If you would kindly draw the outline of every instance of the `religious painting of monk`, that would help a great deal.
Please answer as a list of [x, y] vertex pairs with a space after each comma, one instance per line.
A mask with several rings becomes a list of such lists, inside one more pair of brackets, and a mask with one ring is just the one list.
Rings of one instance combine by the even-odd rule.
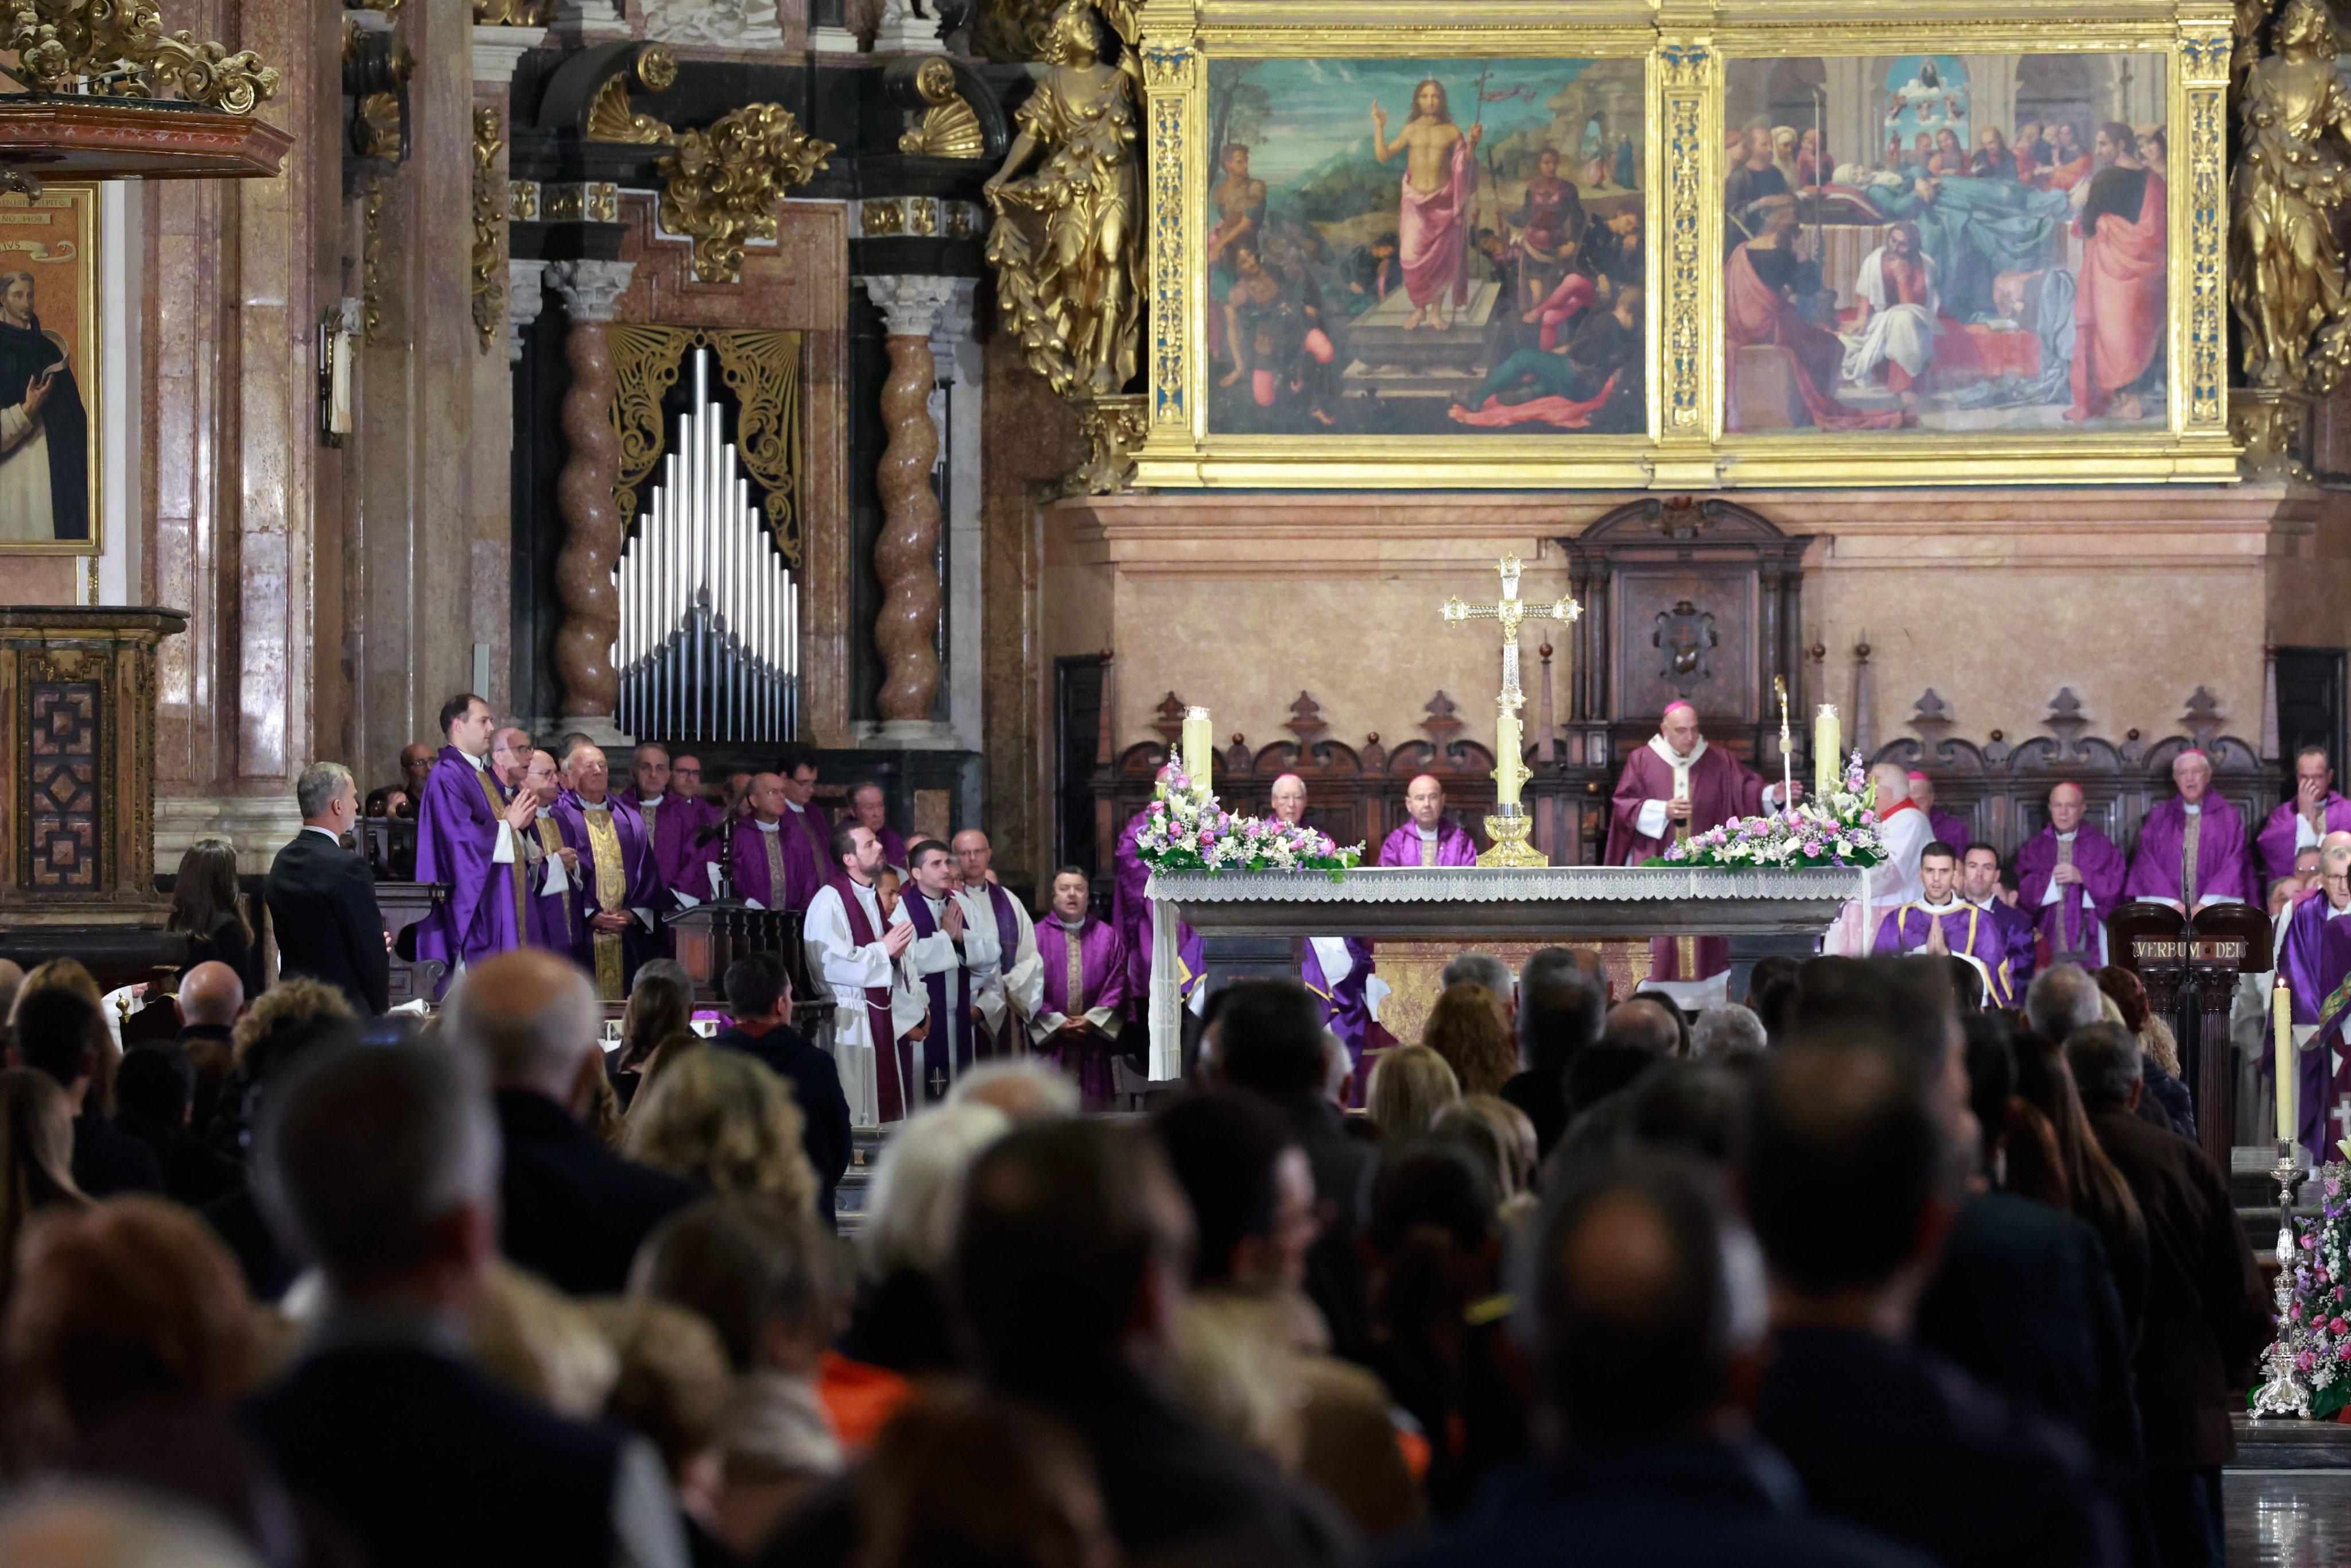
[[[1949, 434], [2166, 427], [2169, 223], [2166, 183], [2145, 150], [2162, 147], [2169, 100], [2164, 62], [2141, 52], [2054, 56], [1921, 53], [1829, 61], [1810, 57], [1731, 59], [1724, 68], [1724, 117], [1744, 131], [1723, 172], [1725, 430], [1731, 434], [1886, 430]], [[1862, 150], [1862, 161], [1802, 160], [1806, 147]], [[1797, 149], [1792, 182], [1783, 153]]]
[[0, 551], [61, 548], [84, 552], [96, 548], [92, 412], [97, 319], [94, 188], [52, 184], [40, 198], [0, 197]]
[[[1649, 351], [1642, 253], [1644, 69], [1638, 58], [1213, 59], [1207, 78], [1207, 136], [1215, 154], [1198, 227], [1209, 363], [1207, 422], [1212, 434], [1458, 435], [1466, 430], [1643, 434], [1646, 399], [1546, 397], [1523, 402], [1508, 425], [1464, 424], [1456, 413], [1521, 350], [1553, 355], [1587, 336], [1615, 341], [1630, 315], [1636, 361]], [[1619, 393], [1641, 381], [1637, 372], [1618, 379]]]

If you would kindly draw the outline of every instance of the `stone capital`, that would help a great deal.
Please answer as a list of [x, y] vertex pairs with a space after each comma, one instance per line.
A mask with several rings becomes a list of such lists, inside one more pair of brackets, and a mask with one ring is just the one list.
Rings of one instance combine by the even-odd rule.
[[608, 322], [615, 319], [618, 300], [627, 288], [635, 265], [632, 262], [576, 259], [546, 263], [545, 283], [559, 295], [571, 320]]
[[494, 89], [502, 98], [510, 84], [520, 58], [544, 41], [549, 30], [544, 27], [512, 26], [475, 25], [472, 30], [472, 55], [474, 79], [476, 89]]
[[507, 344], [509, 362], [519, 362], [523, 353], [523, 330], [538, 319], [543, 309], [545, 277], [549, 263], [544, 260], [510, 258], [507, 263]]
[[890, 337], [912, 336], [929, 339], [939, 325], [942, 315], [956, 299], [958, 287], [969, 281], [950, 277], [921, 275], [870, 275], [858, 277], [875, 307], [884, 314]]

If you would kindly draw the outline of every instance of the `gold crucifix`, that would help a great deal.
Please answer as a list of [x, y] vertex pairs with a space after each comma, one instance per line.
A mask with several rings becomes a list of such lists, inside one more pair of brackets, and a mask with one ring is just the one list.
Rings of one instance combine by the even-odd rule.
[[1502, 685], [1498, 699], [1497, 814], [1488, 820], [1488, 830], [1497, 841], [1479, 862], [1504, 865], [1545, 864], [1542, 855], [1524, 845], [1530, 823], [1520, 808], [1521, 786], [1531, 775], [1523, 762], [1520, 712], [1524, 705], [1519, 673], [1519, 633], [1525, 618], [1572, 623], [1581, 615], [1580, 604], [1565, 596], [1549, 604], [1530, 604], [1519, 597], [1522, 563], [1516, 556], [1504, 556], [1498, 563], [1502, 596], [1493, 604], [1469, 605], [1455, 595], [1442, 606], [1442, 618], [1450, 624], [1489, 618], [1499, 622], [1502, 647]]

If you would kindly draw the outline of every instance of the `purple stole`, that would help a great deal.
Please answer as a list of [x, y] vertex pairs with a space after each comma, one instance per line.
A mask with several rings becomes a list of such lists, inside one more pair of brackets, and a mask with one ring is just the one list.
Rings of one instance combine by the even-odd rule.
[[1970, 840], [1970, 831], [1966, 823], [1957, 817], [1938, 812], [1930, 812], [1929, 817], [1930, 827], [1935, 838], [1950, 845], [1956, 853], [1962, 857]]
[[[908, 1103], [904, 1087], [907, 1062], [901, 1056], [892, 1014], [890, 990], [885, 987], [862, 987], [869, 1032], [877, 1057], [877, 1119], [884, 1124], [905, 1119]], [[849, 879], [844, 874], [830, 883], [840, 897], [852, 941], [861, 948], [880, 941], [881, 933], [874, 929]]]
[[[999, 942], [998, 971], [1001, 981], [1017, 961], [1018, 923], [1011, 896], [999, 885], [989, 882], [985, 886], [995, 918]], [[987, 1059], [1020, 1054], [1017, 1045], [1026, 1023], [1013, 1016], [1008, 986], [1006, 1019], [1000, 1031], [991, 1034], [983, 1021], [974, 1024], [986, 1049], [978, 1053]]]
[[[967, 965], [959, 961], [951, 977], [946, 970], [925, 973], [922, 977], [930, 999], [930, 1026], [922, 1043], [924, 1090], [926, 1103], [943, 1102], [948, 1087], [973, 1063], [973, 1045], [970, 1015], [970, 972]], [[901, 901], [918, 938], [927, 939], [940, 929], [928, 908], [926, 899], [917, 888]]]
[[[2126, 900], [2147, 898], [2182, 902], [2186, 870], [2187, 815], [2183, 800], [2176, 797], [2155, 805], [2144, 821], [2123, 892]], [[2245, 872], [2246, 841], [2244, 826], [2235, 809], [2209, 789], [2201, 804], [2193, 878], [2194, 900], [2189, 902], [2189, 915], [2207, 896], [2248, 900]], [[2251, 890], [2250, 903], [2263, 905], [2262, 890]]]
[[[1116, 1008], [1128, 999], [1127, 960], [1118, 929], [1089, 915], [1076, 936], [1077, 956], [1072, 963], [1071, 936], [1055, 916], [1038, 925], [1039, 952], [1043, 974], [1042, 1005], [1046, 1013], [1061, 1013], [1073, 1020], [1082, 1018], [1092, 1005]], [[1076, 1079], [1085, 1110], [1109, 1110], [1114, 1096], [1114, 1075], [1111, 1059], [1113, 1044], [1099, 1037], [1059, 1035], [1040, 1042], [1040, 1055], [1057, 1061]]]

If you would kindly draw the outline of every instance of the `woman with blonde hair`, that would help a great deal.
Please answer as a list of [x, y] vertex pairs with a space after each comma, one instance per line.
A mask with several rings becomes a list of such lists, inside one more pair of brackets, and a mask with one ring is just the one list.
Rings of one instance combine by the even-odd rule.
[[1452, 1069], [1463, 1094], [1494, 1095], [1520, 1069], [1515, 1040], [1504, 1020], [1501, 1006], [1494, 993], [1483, 985], [1464, 982], [1448, 987], [1435, 1003], [1424, 1025], [1421, 1043], [1439, 1054]]
[[1461, 1087], [1453, 1069], [1439, 1053], [1426, 1046], [1397, 1046], [1382, 1053], [1373, 1071], [1366, 1099], [1369, 1118], [1385, 1143], [1399, 1144], [1426, 1134], [1447, 1107], [1462, 1099]]
[[72, 1115], [65, 1092], [46, 1073], [33, 1068], [0, 1071], [0, 1302], [7, 1298], [20, 1237], [36, 1214], [50, 1208], [84, 1208], [89, 1204], [71, 1176]]
[[680, 1053], [637, 1097], [627, 1124], [623, 1151], [627, 1157], [655, 1169], [700, 1181], [713, 1193], [764, 1196], [780, 1201], [796, 1213], [814, 1213], [820, 1185], [802, 1148], [804, 1120], [788, 1082], [758, 1061], [741, 1051], [702, 1046]]

